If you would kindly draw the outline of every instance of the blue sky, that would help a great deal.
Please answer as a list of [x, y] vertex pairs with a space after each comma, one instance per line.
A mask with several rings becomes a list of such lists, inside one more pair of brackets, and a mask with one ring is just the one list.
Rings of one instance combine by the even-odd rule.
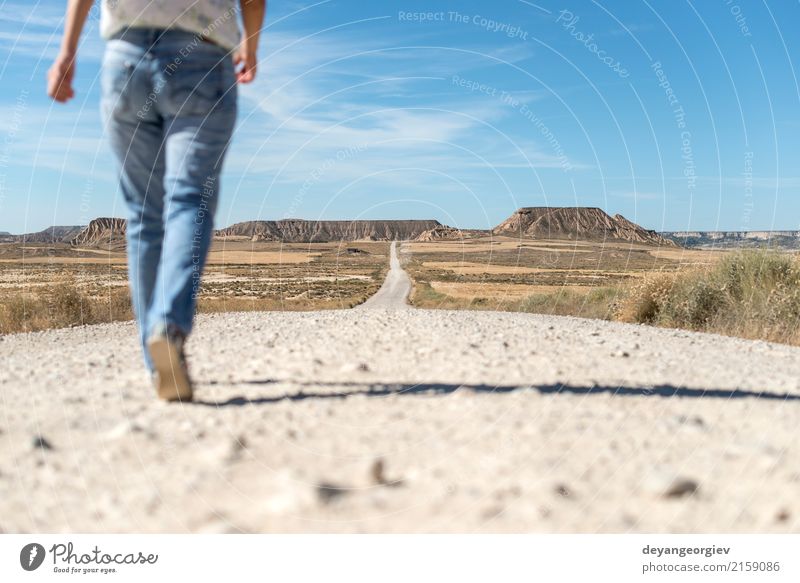
[[[493, 227], [520, 206], [596, 206], [658, 230], [713, 229], [739, 230], [800, 229], [800, 87], [800, 43], [798, 2], [727, 1], [619, 1], [529, 2], [525, 0], [365, 2], [361, 1], [270, 2], [260, 54], [259, 78], [241, 90], [238, 128], [226, 163], [217, 226], [255, 219], [433, 218], [464, 229]], [[0, 231], [27, 232], [55, 224], [84, 224], [96, 216], [123, 216], [113, 165], [99, 121], [98, 71], [103, 48], [96, 12], [90, 17], [79, 54], [75, 99], [67, 105], [52, 104], [45, 94], [44, 75], [58, 49], [63, 1], [0, 2]]]

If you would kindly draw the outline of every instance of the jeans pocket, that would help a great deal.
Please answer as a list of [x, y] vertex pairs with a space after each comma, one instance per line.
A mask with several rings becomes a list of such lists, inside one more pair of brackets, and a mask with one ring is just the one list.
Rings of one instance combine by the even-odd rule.
[[165, 94], [170, 112], [176, 117], [206, 115], [217, 107], [224, 95], [222, 74], [223, 62], [217, 58], [213, 60], [205, 59], [188, 60], [174, 64], [166, 69], [164, 73], [165, 83]]
[[108, 50], [104, 56], [101, 71], [101, 89], [103, 108], [107, 117], [118, 117], [127, 113], [131, 106], [132, 78], [135, 67], [134, 61]]

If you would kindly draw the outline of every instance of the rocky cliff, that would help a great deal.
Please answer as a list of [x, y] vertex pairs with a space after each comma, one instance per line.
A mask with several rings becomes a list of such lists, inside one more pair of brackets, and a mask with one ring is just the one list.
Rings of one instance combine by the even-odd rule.
[[[435, 220], [366, 220], [316, 221], [297, 219], [241, 222], [215, 232], [215, 237], [224, 238], [240, 237], [253, 241], [316, 242], [368, 240], [390, 241], [394, 240], [443, 241], [491, 235], [500, 235], [520, 237], [580, 240], [618, 240], [649, 244], [675, 246], [688, 237], [701, 237], [701, 233], [670, 233], [668, 238], [654, 231], [647, 230], [619, 215], [610, 216], [599, 208], [579, 207], [526, 207], [520, 209], [492, 230], [460, 229], [443, 225]], [[53, 227], [39, 233], [12, 236], [17, 242], [68, 242], [76, 246], [97, 246], [116, 249], [124, 248], [126, 225], [124, 219], [103, 217], [92, 220], [86, 227]]]
[[492, 234], [500, 235], [546, 239], [559, 239], [599, 241], [609, 239], [656, 245], [676, 246], [675, 242], [664, 237], [654, 231], [645, 229], [618, 214], [611, 216], [599, 208], [589, 207], [525, 207], [519, 209], [507, 219], [493, 229]]
[[415, 239], [424, 232], [441, 226], [439, 222], [434, 220], [369, 220], [315, 221], [296, 219], [285, 219], [274, 221], [250, 221], [235, 224], [227, 228], [216, 231], [216, 237], [247, 237], [254, 241], [313, 242], [364, 240], [406, 240]]
[[113, 248], [125, 245], [125, 241], [126, 223], [125, 219], [105, 217], [94, 219], [70, 240], [70, 243], [76, 246], [100, 246]]
[[780, 249], [800, 249], [800, 231], [682, 231], [680, 232], [663, 232], [661, 235], [679, 244], [687, 247], [708, 248], [751, 248], [768, 247]]

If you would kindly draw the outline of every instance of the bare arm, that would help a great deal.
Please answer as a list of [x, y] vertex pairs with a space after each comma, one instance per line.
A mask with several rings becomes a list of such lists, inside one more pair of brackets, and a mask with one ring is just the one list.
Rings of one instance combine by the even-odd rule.
[[257, 66], [257, 50], [262, 26], [266, 9], [266, 0], [240, 0], [241, 9], [244, 32], [240, 49], [235, 58], [235, 62], [238, 67], [236, 80], [240, 83], [249, 83], [255, 78]]
[[47, 74], [48, 88], [48, 95], [58, 102], [66, 102], [74, 96], [74, 91], [72, 87], [72, 82], [74, 75], [75, 61], [79, 39], [88, 14], [95, 0], [69, 0], [66, 12], [65, 25], [60, 52]]

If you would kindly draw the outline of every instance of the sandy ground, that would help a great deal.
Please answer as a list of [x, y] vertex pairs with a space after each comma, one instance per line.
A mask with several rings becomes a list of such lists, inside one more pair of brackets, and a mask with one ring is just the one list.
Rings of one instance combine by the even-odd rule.
[[132, 323], [121, 323], [0, 337], [0, 531], [154, 532], [797, 532], [800, 528], [800, 348], [693, 333], [572, 318], [510, 313], [400, 310], [388, 307], [320, 312], [230, 313], [200, 317], [188, 350], [198, 386], [196, 403], [167, 405], [157, 401], [142, 371]]

